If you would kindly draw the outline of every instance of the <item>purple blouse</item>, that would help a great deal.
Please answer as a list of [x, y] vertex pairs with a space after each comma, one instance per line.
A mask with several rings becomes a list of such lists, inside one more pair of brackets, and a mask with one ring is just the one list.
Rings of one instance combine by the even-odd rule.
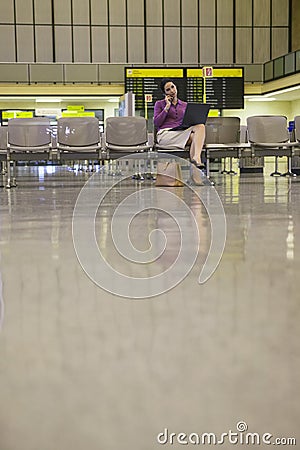
[[164, 109], [166, 105], [166, 101], [163, 99], [156, 102], [154, 106], [154, 124], [157, 129], [158, 130], [166, 128], [174, 128], [182, 124], [183, 118], [187, 105], [187, 103], [179, 99], [178, 100], [176, 105], [171, 104], [169, 111], [165, 111]]

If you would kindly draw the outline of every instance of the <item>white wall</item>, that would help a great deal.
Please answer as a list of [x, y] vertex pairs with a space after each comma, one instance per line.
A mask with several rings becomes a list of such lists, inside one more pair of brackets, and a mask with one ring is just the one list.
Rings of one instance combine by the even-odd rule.
[[292, 112], [291, 110], [292, 117], [294, 117], [298, 115], [300, 115], [300, 100], [297, 100], [292, 102]]
[[246, 118], [250, 116], [257, 115], [285, 115], [288, 120], [293, 120], [295, 115], [300, 115], [300, 100], [291, 102], [292, 101], [282, 101], [260, 102], [256, 102], [245, 100], [245, 108], [242, 110], [223, 110], [222, 116], [235, 116], [240, 117], [242, 125], [246, 125]]
[[84, 105], [86, 109], [104, 109], [104, 115], [105, 119], [110, 116], [114, 116], [114, 109], [119, 107], [119, 100], [120, 99], [116, 98], [116, 102], [110, 102], [103, 100], [99, 97], [99, 100], [90, 100], [83, 97], [82, 99], [65, 101], [66, 102], [52, 103], [36, 103], [35, 100], [12, 100], [0, 101], [0, 110], [21, 110], [25, 109], [46, 108], [54, 108], [67, 109], [67, 105]]

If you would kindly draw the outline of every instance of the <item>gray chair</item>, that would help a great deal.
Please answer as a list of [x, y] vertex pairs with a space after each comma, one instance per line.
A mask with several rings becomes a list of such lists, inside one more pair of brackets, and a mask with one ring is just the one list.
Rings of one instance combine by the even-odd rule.
[[300, 114], [299, 116], [295, 116], [294, 120], [295, 124], [295, 140], [299, 145], [300, 143]]
[[[51, 158], [51, 152], [52, 148], [51, 139], [51, 133], [50, 120], [46, 118], [17, 118], [15, 119], [10, 119], [8, 123], [7, 146], [7, 188], [16, 186], [15, 169], [16, 161], [20, 160], [25, 161], [36, 161], [47, 160]], [[13, 161], [14, 174], [11, 179], [11, 161]]]
[[[123, 117], [108, 117], [105, 122], [104, 142], [105, 142], [104, 146], [106, 151], [106, 158], [110, 161], [109, 172], [110, 174], [114, 175], [120, 170], [112, 165], [112, 161], [122, 156], [137, 153], [147, 153], [147, 158], [151, 147], [149, 140], [147, 128], [147, 121], [144, 117], [127, 116]], [[141, 168], [141, 159], [138, 157], [138, 167], [134, 178], [140, 179], [144, 178]], [[149, 172], [151, 175], [151, 167]], [[147, 169], [144, 173], [148, 173]]]
[[[207, 176], [210, 177], [210, 160], [213, 158], [219, 158], [224, 159], [224, 166], [221, 173], [235, 174], [232, 168], [232, 158], [240, 158], [243, 149], [247, 148], [248, 144], [240, 142], [240, 117], [208, 117], [206, 124], [206, 135], [205, 144], [207, 163]], [[230, 166], [229, 170], [226, 170], [226, 158], [230, 157]]]
[[64, 117], [58, 119], [57, 128], [57, 134], [56, 141], [58, 160], [73, 160], [98, 161], [102, 159], [101, 146], [101, 141], [99, 129], [99, 122], [97, 118], [93, 117]]
[[154, 131], [153, 135], [154, 141], [153, 150], [157, 152], [161, 152], [165, 154], [168, 154], [180, 157], [181, 158], [189, 158], [190, 154], [190, 145], [186, 145], [184, 149], [180, 149], [177, 147], [171, 146], [167, 146], [159, 145], [157, 141], [157, 130], [154, 126]]
[[105, 147], [108, 153], [108, 157], [112, 158], [114, 154], [120, 157], [119, 153], [128, 154], [136, 152], [141, 152], [148, 151], [150, 147], [148, 140], [147, 123], [146, 119], [142, 117], [129, 116], [127, 117], [107, 117], [105, 124]]
[[[275, 170], [269, 175], [296, 176], [291, 170], [291, 161], [294, 151], [295, 144], [290, 142], [289, 141], [289, 136], [287, 124], [287, 119], [285, 116], [277, 115], [263, 115], [259, 116], [252, 116], [247, 118], [247, 122], [248, 138], [251, 145], [252, 156], [263, 156], [261, 157], [270, 156], [275, 156]], [[288, 162], [288, 171], [282, 174], [278, 171], [278, 157], [281, 157], [286, 155]]]
[[300, 175], [300, 116], [295, 116], [294, 120], [295, 126], [295, 128], [293, 133], [293, 137], [295, 141], [295, 144], [294, 155], [292, 158], [292, 172], [298, 174], [296, 175]]
[[[243, 142], [240, 134], [241, 128], [240, 117], [208, 117], [205, 127], [206, 136], [204, 145], [206, 150], [207, 165], [207, 176], [210, 177], [210, 160], [213, 158], [219, 158], [225, 161], [221, 173], [233, 174], [237, 173], [232, 168], [232, 161], [234, 157], [240, 159], [243, 152], [251, 146], [247, 142]], [[230, 160], [229, 170], [226, 169], [226, 157]]]

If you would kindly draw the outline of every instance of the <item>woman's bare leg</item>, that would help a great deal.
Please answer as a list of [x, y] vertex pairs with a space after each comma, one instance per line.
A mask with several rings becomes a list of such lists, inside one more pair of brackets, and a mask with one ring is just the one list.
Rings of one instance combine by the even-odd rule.
[[193, 127], [190, 137], [187, 143], [191, 145], [190, 152], [190, 158], [196, 162], [199, 165], [203, 164], [203, 161], [201, 161], [201, 152], [202, 152], [205, 139], [205, 125], [203, 124], [198, 124]]

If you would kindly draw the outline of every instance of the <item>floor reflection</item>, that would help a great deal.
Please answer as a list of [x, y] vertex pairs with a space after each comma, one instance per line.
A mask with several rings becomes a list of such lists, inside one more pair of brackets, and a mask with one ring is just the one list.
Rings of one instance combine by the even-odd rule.
[[[300, 408], [297, 393], [299, 389], [300, 312], [298, 279], [300, 271], [300, 180], [266, 177], [244, 177], [214, 174], [217, 190], [223, 203], [227, 222], [227, 238], [224, 253], [219, 266], [207, 283], [200, 285], [197, 281], [211, 243], [211, 229], [208, 214], [193, 192], [184, 187], [178, 194], [189, 206], [200, 230], [200, 251], [191, 272], [174, 288], [152, 299], [130, 300], [112, 295], [93, 284], [78, 262], [72, 241], [72, 215], [77, 196], [90, 175], [61, 168], [38, 177], [38, 168], [20, 168], [18, 188], [0, 192], [0, 275], [0, 403], [0, 448], [5, 450], [62, 449], [148, 450], [156, 447], [156, 435], [166, 427], [175, 432], [224, 432], [235, 427], [238, 420], [245, 420], [251, 432], [269, 432], [276, 436], [294, 436], [300, 439], [298, 429]], [[121, 270], [137, 271], [136, 267], [122, 263], [110, 237], [111, 218], [120, 200], [135, 190], [152, 186], [150, 181], [139, 183], [128, 179], [126, 186], [114, 188], [106, 198], [96, 217], [97, 243], [107, 258]], [[168, 252], [160, 257], [158, 266], [163, 268], [174, 262], [180, 236], [170, 217], [161, 211], [149, 209], [131, 222], [130, 237], [139, 250], [147, 250], [149, 233], [156, 228], [164, 228], [169, 242]], [[148, 266], [138, 270], [138, 275], [155, 274], [158, 268]], [[121, 221], [119, 233], [125, 232]]]

